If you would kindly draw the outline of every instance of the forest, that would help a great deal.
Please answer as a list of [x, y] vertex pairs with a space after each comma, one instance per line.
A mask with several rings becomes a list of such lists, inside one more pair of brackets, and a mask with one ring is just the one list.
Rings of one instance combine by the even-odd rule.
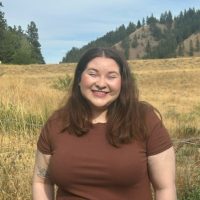
[[6, 20], [4, 16], [4, 12], [2, 11], [3, 5], [1, 1], [0, 3], [0, 61], [1, 63], [18, 64], [44, 64], [45, 62], [41, 52], [41, 45], [39, 41], [38, 29], [35, 22], [31, 21], [27, 26], [27, 30], [22, 30], [21, 26], [16, 27], [16, 26], [12, 27], [8, 25]]

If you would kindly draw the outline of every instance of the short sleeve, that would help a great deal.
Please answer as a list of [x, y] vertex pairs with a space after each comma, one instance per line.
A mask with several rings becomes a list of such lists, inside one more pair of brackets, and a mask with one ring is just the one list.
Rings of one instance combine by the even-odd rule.
[[146, 145], [147, 151], [147, 156], [151, 156], [162, 152], [168, 149], [168, 148], [172, 147], [172, 142], [168, 132], [163, 123], [156, 113], [152, 110], [148, 112], [147, 117], [147, 121], [148, 137]]
[[52, 154], [51, 146], [49, 136], [50, 138], [49, 134], [50, 136], [48, 125], [49, 127], [49, 122], [47, 122], [42, 129], [40, 134], [39, 137], [37, 144], [37, 147], [39, 151], [45, 154], [49, 154], [48, 155]]

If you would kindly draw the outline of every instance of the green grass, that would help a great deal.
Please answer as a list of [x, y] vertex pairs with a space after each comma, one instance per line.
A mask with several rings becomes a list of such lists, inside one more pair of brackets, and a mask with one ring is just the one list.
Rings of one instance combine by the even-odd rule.
[[19, 132], [20, 134], [23, 133], [31, 133], [35, 132], [36, 129], [41, 128], [45, 121], [46, 121], [48, 114], [47, 110], [46, 112], [45, 112], [41, 115], [28, 112], [22, 107], [24, 106], [19, 106], [9, 103], [11, 104], [4, 105], [1, 101], [0, 106], [0, 131], [5, 132]]

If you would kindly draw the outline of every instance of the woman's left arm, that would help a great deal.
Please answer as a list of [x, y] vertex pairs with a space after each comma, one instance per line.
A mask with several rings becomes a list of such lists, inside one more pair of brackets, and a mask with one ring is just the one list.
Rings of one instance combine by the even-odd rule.
[[175, 157], [174, 148], [172, 147], [158, 154], [152, 156], [148, 156], [148, 168], [151, 181], [155, 192], [155, 196], [156, 200], [177, 200], [176, 192], [175, 179]]

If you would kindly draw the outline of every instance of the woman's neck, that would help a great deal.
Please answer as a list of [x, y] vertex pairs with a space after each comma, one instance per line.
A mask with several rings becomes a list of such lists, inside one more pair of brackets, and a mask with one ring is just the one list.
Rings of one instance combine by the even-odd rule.
[[94, 111], [93, 110], [93, 115], [92, 122], [93, 124], [98, 123], [106, 123], [107, 121], [107, 116], [106, 118], [107, 112], [107, 110], [102, 110], [104, 111], [100, 110], [96, 111], [98, 110]]

